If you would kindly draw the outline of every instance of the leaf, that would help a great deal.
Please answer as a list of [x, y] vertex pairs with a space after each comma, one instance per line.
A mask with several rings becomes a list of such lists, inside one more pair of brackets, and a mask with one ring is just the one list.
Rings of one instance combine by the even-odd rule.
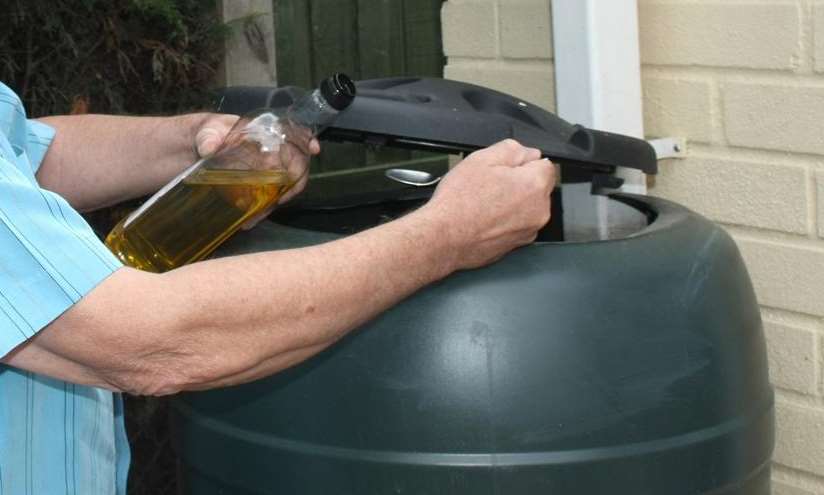
[[75, 96], [72, 102], [71, 109], [69, 113], [74, 115], [81, 114], [85, 114], [89, 113], [89, 108], [90, 106], [88, 97], [83, 95]]
[[[90, 108], [97, 112], [118, 112], [160, 114], [176, 113], [206, 107], [211, 99], [208, 90], [222, 58], [223, 45], [228, 29], [218, 17], [216, 0], [73, 0], [64, 2], [51, 0], [6, 0], [5, 10], [0, 15], [0, 79], [19, 91], [25, 80], [24, 103], [30, 115], [64, 114], [76, 107], [76, 95], [86, 95]], [[36, 68], [26, 77], [26, 66]]]
[[155, 82], [161, 81], [163, 78], [164, 63], [161, 51], [157, 50], [154, 53], [152, 57], [152, 64], [153, 78]]

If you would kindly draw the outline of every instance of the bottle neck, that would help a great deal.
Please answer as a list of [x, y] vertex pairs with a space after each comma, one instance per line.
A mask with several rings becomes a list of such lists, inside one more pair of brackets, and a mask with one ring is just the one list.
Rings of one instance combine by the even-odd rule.
[[317, 134], [330, 124], [339, 112], [328, 103], [324, 98], [319, 89], [315, 89], [297, 100], [289, 109], [287, 115], [290, 120], [295, 123], [312, 130], [313, 134]]

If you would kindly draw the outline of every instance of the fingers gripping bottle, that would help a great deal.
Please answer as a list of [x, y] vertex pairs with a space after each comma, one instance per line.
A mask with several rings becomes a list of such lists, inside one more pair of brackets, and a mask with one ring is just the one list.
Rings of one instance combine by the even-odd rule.
[[336, 74], [322, 82], [319, 88], [301, 97], [280, 116], [267, 109], [251, 113], [239, 119], [215, 153], [200, 160], [181, 173], [121, 222], [110, 232], [105, 241], [110, 250], [126, 265], [152, 272], [163, 272], [204, 258], [251, 219], [272, 207], [306, 173], [311, 139], [329, 125], [338, 113], [352, 103], [356, 87], [346, 75]]

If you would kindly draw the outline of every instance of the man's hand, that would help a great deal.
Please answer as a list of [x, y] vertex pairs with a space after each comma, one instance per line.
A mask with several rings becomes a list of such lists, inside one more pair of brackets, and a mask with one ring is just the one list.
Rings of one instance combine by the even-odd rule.
[[[268, 217], [277, 205], [285, 203], [301, 192], [307, 184], [309, 163], [312, 156], [320, 153], [320, 144], [307, 129], [299, 128], [292, 128], [282, 131], [289, 137], [287, 141], [281, 144], [276, 154], [272, 153], [272, 159], [263, 162], [263, 168], [285, 168], [290, 178], [297, 178], [296, 183], [279, 199], [277, 204], [256, 215], [243, 224], [242, 229], [250, 229], [262, 220]], [[222, 144], [240, 118], [236, 115], [220, 114], [214, 114], [202, 122], [195, 134], [194, 144], [196, 153], [201, 157], [205, 157], [220, 150]]]
[[555, 167], [550, 161], [540, 159], [540, 150], [524, 147], [513, 140], [509, 139], [471, 154], [444, 177], [430, 202], [421, 211], [438, 217], [448, 225], [448, 234], [454, 247], [455, 269], [475, 268], [493, 262], [511, 250], [533, 242], [539, 230], [550, 220], [550, 195], [556, 180]]

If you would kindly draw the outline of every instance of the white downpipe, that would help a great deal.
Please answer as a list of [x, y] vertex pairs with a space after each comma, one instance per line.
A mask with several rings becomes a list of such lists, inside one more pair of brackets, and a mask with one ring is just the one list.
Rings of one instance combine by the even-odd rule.
[[[637, 0], [552, 0], [553, 34], [555, 65], [557, 114], [565, 120], [592, 128], [643, 138], [643, 122]], [[579, 222], [586, 217], [583, 221], [596, 224], [599, 230], [605, 235], [608, 222], [605, 199], [593, 203], [588, 196], [588, 186], [565, 187], [564, 194], [565, 215], [573, 214]], [[626, 180], [622, 191], [640, 194], [647, 193], [644, 173], [630, 169], [620, 169], [617, 174]]]

